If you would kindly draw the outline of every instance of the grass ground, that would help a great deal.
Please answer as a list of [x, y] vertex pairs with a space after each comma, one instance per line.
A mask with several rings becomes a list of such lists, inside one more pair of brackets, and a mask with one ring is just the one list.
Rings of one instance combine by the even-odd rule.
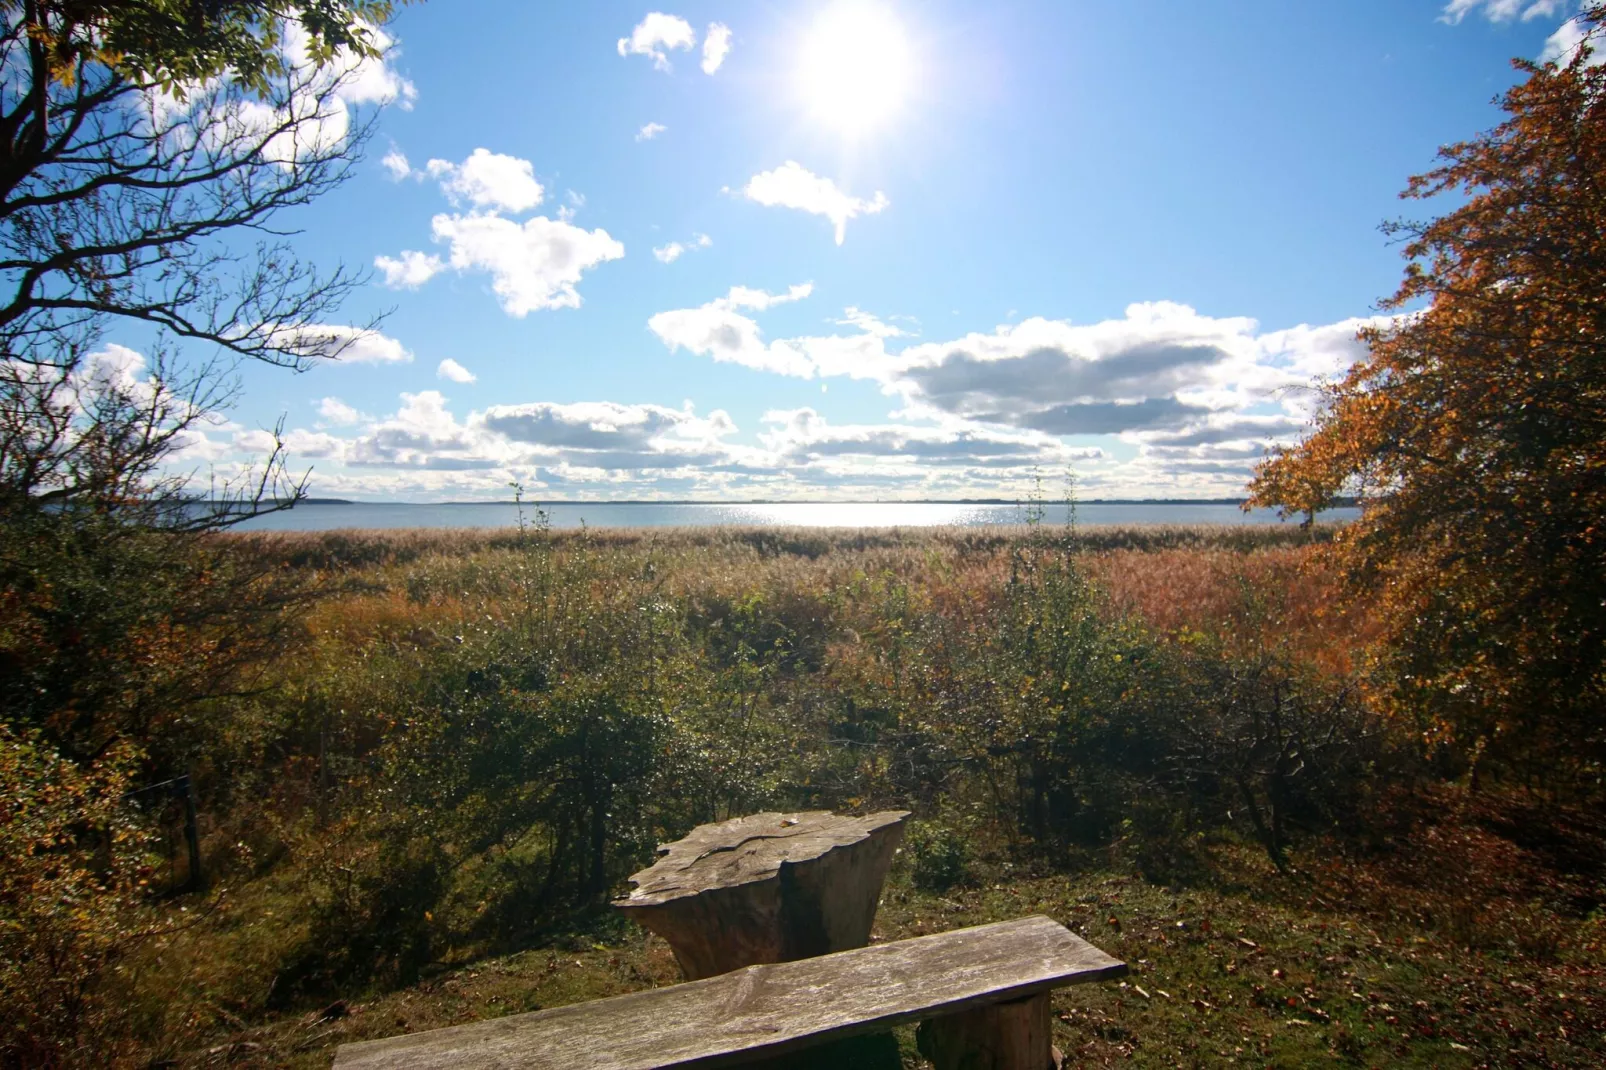
[[[1447, 789], [1393, 802], [1394, 822], [1368, 851], [1316, 843], [1293, 855], [1293, 872], [1278, 873], [1259, 850], [1226, 838], [1193, 847], [1184, 877], [1145, 878], [1119, 846], [1033, 874], [987, 858], [972, 862], [965, 880], [939, 893], [914, 887], [907, 856], [893, 869], [874, 939], [891, 940], [1035, 914], [1052, 916], [1133, 967], [1125, 981], [1063, 990], [1055, 997], [1055, 1039], [1071, 1066], [1589, 1067], [1606, 1065], [1606, 916], [1578, 913], [1577, 903], [1600, 902], [1606, 879], [1606, 824], [1597, 815], [1533, 810], [1520, 800], [1496, 800]], [[242, 1029], [184, 1060], [192, 1065], [325, 1067], [338, 1044], [490, 1018], [674, 983], [679, 979], [667, 945], [603, 911], [529, 949], [444, 970], [412, 987]], [[919, 1065], [909, 1036], [903, 1037], [907, 1065]]]

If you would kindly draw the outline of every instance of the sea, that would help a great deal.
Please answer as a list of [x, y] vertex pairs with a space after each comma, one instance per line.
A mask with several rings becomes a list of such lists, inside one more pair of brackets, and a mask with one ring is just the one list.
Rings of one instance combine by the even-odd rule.
[[[650, 503], [634, 502], [567, 502], [521, 506], [525, 522], [536, 523], [538, 508], [551, 528], [609, 528], [735, 526], [862, 528], [1012, 525], [1028, 522], [1026, 505], [929, 502]], [[388, 503], [314, 502], [248, 520], [235, 530], [315, 531], [349, 529], [457, 528], [511, 527], [520, 523], [521, 507], [514, 503]], [[1274, 510], [1244, 510], [1230, 502], [1137, 502], [1078, 502], [1074, 515], [1077, 525], [1262, 525], [1283, 523]], [[1067, 521], [1064, 503], [1045, 503], [1041, 508], [1041, 522], [1056, 525]], [[1359, 517], [1359, 509], [1337, 508], [1319, 515], [1321, 521], [1344, 522]]]

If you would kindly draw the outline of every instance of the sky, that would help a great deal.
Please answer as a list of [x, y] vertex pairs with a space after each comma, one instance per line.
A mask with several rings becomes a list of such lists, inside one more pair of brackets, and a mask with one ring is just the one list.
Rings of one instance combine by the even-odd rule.
[[[1308, 425], [1317, 385], [1362, 354], [1354, 336], [1396, 286], [1404, 263], [1378, 225], [1437, 209], [1397, 199], [1409, 176], [1432, 167], [1437, 148], [1495, 125], [1512, 58], [1550, 59], [1576, 42], [1576, 0], [1356, 0], [1338, 4], [1177, 0], [707, 0], [538, 4], [520, 0], [430, 0], [402, 8], [348, 106], [377, 116], [376, 132], [344, 187], [280, 218], [305, 256], [371, 272], [332, 328], [385, 318], [340, 358], [301, 372], [242, 364], [235, 404], [187, 442], [176, 463], [199, 475], [236, 472], [267, 448], [275, 425], [314, 495], [377, 501], [505, 500], [514, 481], [536, 500], [837, 500], [1016, 497], [1073, 469], [1083, 498], [1204, 498], [1240, 496], [1255, 460]], [[112, 331], [106, 345], [132, 362], [148, 341]]]

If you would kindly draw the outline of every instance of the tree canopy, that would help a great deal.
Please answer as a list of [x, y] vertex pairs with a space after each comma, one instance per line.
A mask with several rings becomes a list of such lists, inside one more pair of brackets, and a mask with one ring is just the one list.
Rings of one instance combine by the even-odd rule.
[[1425, 732], [1478, 750], [1508, 738], [1601, 754], [1606, 695], [1606, 70], [1591, 54], [1606, 25], [1606, 4], [1594, 3], [1581, 16], [1587, 43], [1559, 64], [1514, 63], [1523, 79], [1499, 100], [1507, 118], [1487, 134], [1441, 149], [1439, 167], [1411, 179], [1403, 198], [1461, 197], [1459, 206], [1428, 223], [1396, 222], [1384, 229], [1404, 239], [1409, 264], [1400, 288], [1385, 304], [1393, 322], [1361, 333], [1370, 353], [1328, 391], [1308, 437], [1264, 462], [1250, 487], [1254, 503], [1309, 514], [1349, 492], [1361, 495], [1364, 513], [1333, 545], [1358, 589], [1374, 600], [1383, 625], [1378, 662], [1391, 704], [1421, 717]]
[[372, 29], [390, 19], [394, 0], [20, 0], [7, 0], [2, 7], [11, 16], [19, 13], [45, 70], [58, 82], [73, 83], [82, 64], [99, 63], [133, 81], [146, 82], [177, 90], [226, 73], [258, 91], [265, 90], [271, 77], [285, 73], [279, 49], [286, 20], [293, 20], [307, 32], [316, 62], [326, 62], [341, 48], [377, 55]]

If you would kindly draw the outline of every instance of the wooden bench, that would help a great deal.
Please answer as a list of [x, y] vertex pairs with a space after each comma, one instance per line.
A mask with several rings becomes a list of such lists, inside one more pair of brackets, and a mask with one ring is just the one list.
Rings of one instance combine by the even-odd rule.
[[1048, 1070], [1052, 1063], [1049, 994], [1055, 988], [1122, 975], [1127, 967], [1045, 917], [1031, 917], [787, 962], [752, 966], [719, 976], [623, 996], [388, 1039], [343, 1045], [335, 1058], [335, 1070], [375, 1070], [406, 1067], [421, 1070], [655, 1070], [674, 1067], [719, 1067], [765, 1062], [834, 1041], [881, 1032], [901, 1024], [920, 1022], [919, 1047], [939, 1070]]

